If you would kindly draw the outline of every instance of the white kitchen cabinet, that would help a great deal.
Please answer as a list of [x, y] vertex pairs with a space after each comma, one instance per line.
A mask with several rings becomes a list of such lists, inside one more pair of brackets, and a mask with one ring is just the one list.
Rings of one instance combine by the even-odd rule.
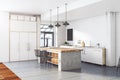
[[29, 33], [28, 37], [29, 35], [29, 42], [28, 47], [29, 45], [28, 49], [29, 53], [29, 59], [31, 60], [32, 59], [36, 59], [36, 58], [34, 50], [36, 47], [36, 33]]
[[29, 44], [28, 39], [28, 34], [30, 33], [20, 33], [20, 60], [28, 60], [28, 49], [29, 45], [27, 44]]
[[36, 32], [36, 25], [37, 27], [36, 22], [36, 17], [34, 16], [18, 15], [13, 14], [12, 16], [11, 14], [10, 25], [10, 31], [19, 31], [24, 32], [22, 31], [27, 32]]
[[35, 55], [34, 50], [36, 47], [36, 33], [32, 33], [22, 32], [11, 32], [10, 41], [10, 61], [16, 61], [29, 60], [36, 59]]
[[31, 22], [25, 21], [27, 22], [23, 21], [19, 21], [11, 20], [10, 29], [10, 31], [19, 31], [24, 32], [22, 31], [27, 32], [36, 32], [36, 28], [35, 25], [36, 27], [36, 22]]
[[84, 48], [84, 50], [82, 54], [81, 53], [81, 57], [82, 61], [92, 63], [101, 65], [105, 65], [106, 63], [106, 52], [105, 48]]
[[18, 61], [19, 59], [20, 47], [19, 49], [20, 43], [20, 37], [18, 32], [11, 32], [10, 41], [10, 61]]
[[10, 61], [14, 61], [29, 60], [36, 59], [35, 55], [34, 50], [36, 47], [36, 26], [37, 28], [36, 21], [36, 17], [31, 15], [32, 16], [28, 15], [29, 16], [25, 15], [11, 14], [10, 17]]

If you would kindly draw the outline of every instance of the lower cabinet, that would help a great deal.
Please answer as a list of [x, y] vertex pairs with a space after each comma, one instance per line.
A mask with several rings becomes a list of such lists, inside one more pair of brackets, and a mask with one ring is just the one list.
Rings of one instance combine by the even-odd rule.
[[34, 50], [36, 47], [36, 33], [32, 33], [22, 32], [11, 32], [10, 37], [10, 61], [14, 61], [29, 60], [36, 59], [35, 55]]
[[82, 61], [92, 63], [101, 65], [105, 65], [106, 63], [106, 49], [104, 48], [84, 48], [84, 50], [82, 54], [81, 53], [81, 57]]
[[81, 53], [81, 61], [95, 64], [102, 65], [106, 65], [106, 49], [102, 47], [97, 48], [99, 47], [81, 47], [69, 46], [65, 46], [63, 45], [59, 47], [64, 48], [72, 48], [83, 49], [83, 51]]

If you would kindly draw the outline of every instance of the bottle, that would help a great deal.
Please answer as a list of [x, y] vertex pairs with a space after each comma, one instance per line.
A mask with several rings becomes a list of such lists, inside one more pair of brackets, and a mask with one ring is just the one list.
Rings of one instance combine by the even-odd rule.
[[81, 43], [82, 48], [83, 47], [85, 47], [85, 42], [83, 40]]

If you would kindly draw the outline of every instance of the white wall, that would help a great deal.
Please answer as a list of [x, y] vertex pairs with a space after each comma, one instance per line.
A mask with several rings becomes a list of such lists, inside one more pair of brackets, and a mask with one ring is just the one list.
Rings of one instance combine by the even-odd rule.
[[118, 60], [120, 56], [120, 13], [116, 13], [116, 66], [118, 64]]
[[56, 26], [54, 29], [54, 46], [59, 47], [61, 45], [63, 45], [66, 40], [66, 27], [61, 24], [61, 26], [57, 28]]
[[106, 28], [107, 26], [107, 35], [108, 33], [107, 40], [108, 44], [106, 45], [107, 47], [107, 53], [106, 58], [107, 56], [106, 60], [108, 65], [111, 66], [115, 66], [116, 60], [115, 61], [116, 57], [115, 44], [115, 34], [116, 36], [115, 31], [115, 26], [116, 28], [115, 23], [115, 19], [116, 13], [114, 12], [107, 12], [106, 17], [106, 19], [107, 23], [106, 21], [107, 25]]
[[9, 13], [7, 12], [0, 12], [0, 62], [8, 62], [9, 60]]
[[66, 28], [73, 28], [73, 44], [75, 45], [79, 44], [78, 43], [77, 44], [78, 40], [85, 41], [86, 45], [87, 46], [91, 45], [92, 46], [96, 46], [98, 42], [99, 43], [101, 43], [99, 44], [103, 47], [105, 47], [107, 43], [106, 39], [107, 41], [107, 36], [108, 36], [107, 32], [106, 21], [106, 16], [104, 15], [100, 16], [84, 19], [75, 21], [71, 21], [70, 24], [70, 26]]
[[41, 22], [41, 16], [37, 16], [37, 20], [36, 29], [37, 33], [35, 34], [37, 35], [36, 38], [36, 48], [39, 48], [40, 46], [40, 28], [41, 24], [40, 26]]
[[106, 17], [108, 16], [109, 17], [111, 16], [109, 16], [105, 14], [103, 15], [94, 17], [83, 19], [78, 20], [74, 21], [72, 21], [70, 22], [70, 26], [66, 27], [69, 28], [73, 28], [73, 42], [68, 42], [72, 45], [78, 45], [78, 41], [81, 40], [81, 41], [85, 41], [85, 45], [88, 46], [97, 46], [97, 42], [98, 44], [99, 42], [101, 47], [105, 47], [106, 49], [106, 62], [108, 66], [114, 66], [115, 64], [115, 60], [113, 59], [116, 59], [112, 56], [116, 53], [113, 54], [111, 51], [111, 43], [112, 45], [111, 38], [112, 38], [111, 35], [112, 34], [111, 31], [111, 26], [107, 24], [112, 24], [107, 22], [110, 20]]

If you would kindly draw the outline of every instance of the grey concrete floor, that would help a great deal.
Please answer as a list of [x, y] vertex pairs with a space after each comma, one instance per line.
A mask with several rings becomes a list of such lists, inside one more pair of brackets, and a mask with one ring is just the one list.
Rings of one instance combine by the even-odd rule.
[[3, 63], [9, 68], [17, 75], [23, 80], [120, 80], [120, 72], [118, 72], [117, 73], [116, 68], [112, 67], [101, 66], [87, 63], [82, 63], [81, 66], [82, 64], [81, 71], [79, 68], [79, 70], [63, 71], [62, 72], [58, 71], [57, 66], [49, 64], [38, 64], [37, 61], [33, 60], [35, 61], [29, 61], [17, 62]]

